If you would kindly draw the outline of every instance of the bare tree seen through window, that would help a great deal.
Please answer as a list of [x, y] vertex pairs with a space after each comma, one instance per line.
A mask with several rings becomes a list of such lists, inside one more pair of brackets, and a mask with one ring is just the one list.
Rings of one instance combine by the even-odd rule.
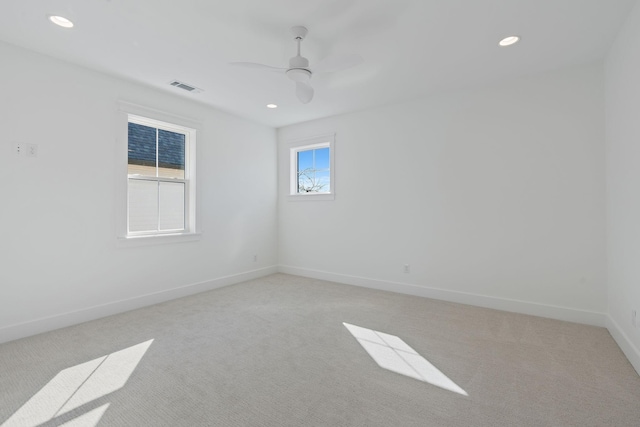
[[312, 168], [307, 168], [298, 172], [298, 193], [313, 193], [324, 192], [326, 187], [328, 186], [328, 183], [324, 182], [322, 178], [316, 177], [316, 170]]
[[328, 193], [330, 190], [330, 147], [323, 147], [315, 148], [304, 149], [297, 152], [297, 165], [296, 165], [298, 189], [297, 190], [298, 194], [321, 193]]

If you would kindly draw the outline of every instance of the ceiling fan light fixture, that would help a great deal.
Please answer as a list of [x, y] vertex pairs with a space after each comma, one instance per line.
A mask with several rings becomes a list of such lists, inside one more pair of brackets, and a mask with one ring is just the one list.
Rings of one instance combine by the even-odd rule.
[[515, 44], [519, 42], [521, 37], [517, 36], [513, 35], [514, 36], [509, 36], [504, 38], [499, 42], [499, 46], [504, 47], [510, 46]]
[[71, 28], [74, 26], [73, 22], [66, 18], [61, 16], [53, 15], [49, 15], [48, 17], [50, 21], [57, 25], [62, 27], [65, 28]]

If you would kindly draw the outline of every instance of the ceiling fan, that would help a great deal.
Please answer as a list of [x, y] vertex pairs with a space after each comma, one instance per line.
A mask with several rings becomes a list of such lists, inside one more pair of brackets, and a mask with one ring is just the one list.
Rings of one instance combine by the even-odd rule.
[[289, 68], [279, 68], [257, 63], [245, 62], [232, 62], [231, 65], [261, 69], [285, 74], [296, 83], [296, 94], [298, 98], [302, 103], [307, 104], [312, 100], [315, 90], [311, 87], [310, 82], [312, 75], [320, 73], [330, 73], [344, 70], [357, 65], [363, 62], [362, 56], [355, 54], [350, 54], [328, 57], [321, 61], [317, 66], [310, 68], [308, 59], [300, 55], [300, 48], [301, 42], [306, 37], [308, 30], [303, 26], [293, 26], [291, 31], [297, 44], [297, 55], [293, 57], [289, 60]]

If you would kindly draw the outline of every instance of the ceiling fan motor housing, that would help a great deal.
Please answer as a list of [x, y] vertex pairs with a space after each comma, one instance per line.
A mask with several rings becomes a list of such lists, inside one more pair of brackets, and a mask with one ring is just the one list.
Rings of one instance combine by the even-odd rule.
[[308, 59], [299, 55], [290, 58], [289, 65], [290, 68], [297, 68], [308, 69], [309, 67], [309, 63]]

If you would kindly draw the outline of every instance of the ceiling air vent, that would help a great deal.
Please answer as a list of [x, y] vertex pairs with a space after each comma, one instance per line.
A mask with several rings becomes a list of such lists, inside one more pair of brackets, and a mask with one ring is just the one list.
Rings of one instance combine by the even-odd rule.
[[170, 82], [170, 85], [193, 93], [199, 93], [203, 92], [203, 90], [187, 84], [179, 81], [178, 80], [174, 80]]

